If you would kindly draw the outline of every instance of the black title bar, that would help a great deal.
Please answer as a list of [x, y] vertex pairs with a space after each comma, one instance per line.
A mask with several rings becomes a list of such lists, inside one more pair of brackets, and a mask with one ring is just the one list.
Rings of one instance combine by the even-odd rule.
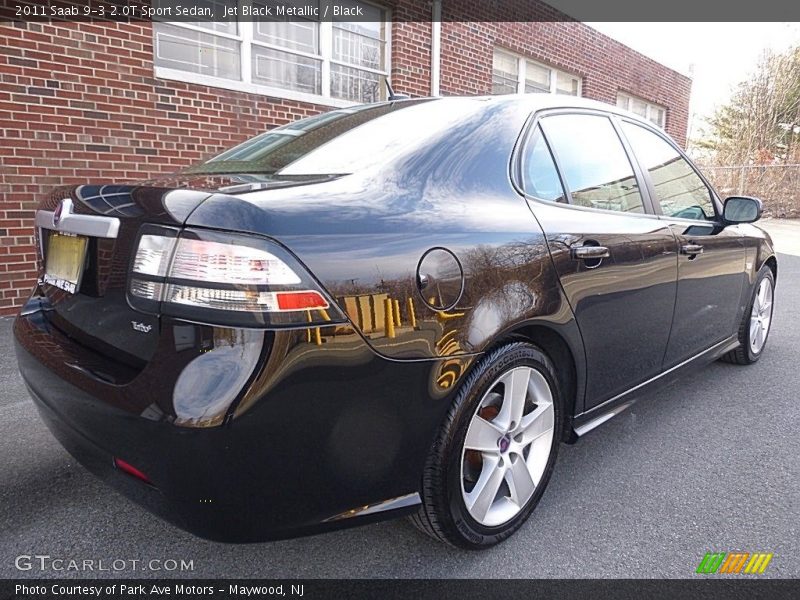
[[0, 580], [0, 600], [12, 599], [27, 600], [39, 599], [82, 600], [91, 598], [106, 600], [118, 599], [137, 600], [148, 598], [173, 598], [199, 600], [206, 598], [225, 600], [280, 598], [310, 600], [355, 598], [389, 600], [395, 599], [478, 600], [482, 598], [546, 598], [594, 600], [598, 598], [668, 600], [678, 597], [687, 600], [696, 598], [713, 599], [783, 600], [796, 597], [798, 580], [707, 578], [699, 576], [691, 580], [296, 580], [77, 580]]
[[201, 21], [286, 21], [320, 20], [357, 22], [376, 20], [376, 12], [369, 7], [381, 6], [390, 10], [390, 20], [397, 22], [418, 22], [436, 20], [447, 22], [527, 22], [582, 21], [675, 22], [800, 21], [800, 3], [783, 0], [761, 0], [756, 3], [726, 3], [690, 0], [672, 0], [668, 3], [633, 0], [550, 0], [546, 3], [539, 0], [370, 0], [364, 3], [357, 0], [0, 0], [0, 20], [43, 21], [57, 20], [76, 21], [140, 21], [159, 20], [180, 22]]

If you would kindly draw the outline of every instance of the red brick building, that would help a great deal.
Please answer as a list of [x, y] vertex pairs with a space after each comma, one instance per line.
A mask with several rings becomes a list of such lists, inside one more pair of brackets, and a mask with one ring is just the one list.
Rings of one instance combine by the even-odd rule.
[[[385, 94], [382, 76], [390, 74], [395, 90], [416, 96], [534, 92], [573, 94], [625, 106], [663, 126], [680, 144], [685, 142], [691, 80], [578, 22], [492, 22], [516, 13], [489, 12], [497, 3], [480, 4], [479, 22], [431, 22], [432, 11], [441, 11], [440, 1], [390, 0], [391, 10], [371, 1], [359, 3], [374, 21], [358, 23], [301, 21], [293, 23], [134, 23], [0, 22], [0, 295], [0, 315], [14, 314], [34, 285], [33, 215], [40, 194], [55, 186], [73, 182], [140, 179], [171, 172], [272, 127], [335, 107], [378, 100]], [[548, 18], [564, 18], [545, 6]]]

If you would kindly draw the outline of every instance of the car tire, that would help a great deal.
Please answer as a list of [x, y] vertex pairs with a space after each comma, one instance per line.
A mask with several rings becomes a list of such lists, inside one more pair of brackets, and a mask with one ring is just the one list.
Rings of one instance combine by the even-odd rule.
[[[752, 296], [744, 315], [738, 331], [739, 347], [723, 356], [722, 360], [733, 364], [746, 365], [752, 364], [758, 361], [763, 353], [771, 329], [774, 307], [775, 276], [769, 266], [764, 265], [759, 272]], [[768, 306], [763, 303], [768, 300]]]
[[421, 530], [435, 539], [461, 548], [474, 550], [488, 548], [506, 539], [522, 526], [540, 500], [552, 473], [561, 439], [563, 408], [554, 365], [545, 353], [530, 343], [516, 342], [495, 349], [484, 357], [462, 383], [432, 448], [424, 469], [422, 485], [422, 504], [411, 520]]

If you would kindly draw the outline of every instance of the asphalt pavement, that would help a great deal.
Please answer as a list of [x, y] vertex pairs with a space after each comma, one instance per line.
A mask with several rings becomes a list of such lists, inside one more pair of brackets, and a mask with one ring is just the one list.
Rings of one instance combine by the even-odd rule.
[[800, 256], [800, 220], [796, 219], [773, 219], [771, 218], [762, 220], [757, 223], [758, 227], [767, 231], [773, 240], [775, 251], [779, 253], [790, 254], [796, 256]]
[[[800, 257], [781, 255], [774, 327], [762, 360], [751, 368], [718, 363], [640, 402], [572, 446], [563, 446], [549, 487], [530, 521], [508, 542], [483, 553], [461, 552], [428, 539], [403, 520], [288, 541], [240, 546], [206, 542], [165, 524], [95, 480], [61, 448], [41, 423], [17, 373], [11, 340], [11, 319], [0, 319], [0, 577], [85, 576], [300, 577], [563, 578], [691, 577], [706, 551], [774, 552], [774, 556], [764, 576], [800, 578], [800, 367]], [[14, 566], [18, 556], [41, 555], [68, 560], [127, 561], [120, 572], [40, 571], [34, 560], [32, 570], [20, 571]], [[134, 570], [133, 561], [159, 560], [166, 567], [179, 560], [192, 561], [192, 572]]]

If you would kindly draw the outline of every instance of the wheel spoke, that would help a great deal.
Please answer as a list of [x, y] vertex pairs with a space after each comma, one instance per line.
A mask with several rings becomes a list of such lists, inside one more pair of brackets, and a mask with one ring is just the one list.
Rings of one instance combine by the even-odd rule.
[[507, 432], [520, 424], [524, 410], [528, 391], [528, 386], [530, 379], [530, 369], [525, 367], [514, 369], [502, 377], [500, 380], [504, 385], [503, 401], [501, 409], [495, 421], [501, 427]]
[[755, 318], [751, 320], [750, 331], [750, 338], [751, 342], [755, 342], [760, 326], [759, 321]]
[[465, 449], [486, 452], [499, 452], [498, 445], [498, 440], [504, 433], [492, 423], [477, 415], [472, 420], [468, 429], [464, 445]]
[[508, 470], [506, 475], [506, 479], [511, 493], [511, 500], [521, 508], [531, 497], [535, 489], [536, 485], [525, 461], [522, 456], [517, 456]]
[[758, 303], [760, 307], [764, 305], [767, 292], [767, 280], [764, 280], [760, 286], [758, 292]]
[[481, 521], [485, 519], [488, 512], [494, 502], [501, 484], [505, 476], [505, 469], [500, 466], [500, 456], [484, 456], [483, 463], [483, 468], [479, 478], [473, 489], [465, 498], [465, 503], [472, 516]]
[[772, 284], [768, 279], [764, 279], [760, 285], [754, 305], [758, 304], [757, 314], [752, 317], [751, 324], [751, 347], [754, 352], [759, 352], [764, 348], [771, 323], [773, 301], [774, 301]]
[[540, 403], [534, 411], [523, 417], [520, 426], [522, 433], [521, 439], [518, 440], [523, 447], [527, 446], [538, 438], [549, 433], [553, 429], [554, 423], [554, 412], [552, 403]]
[[762, 318], [771, 316], [772, 309], [773, 303], [773, 291], [771, 283], [767, 279], [765, 282], [765, 292], [763, 301], [760, 304], [760, 315]]

